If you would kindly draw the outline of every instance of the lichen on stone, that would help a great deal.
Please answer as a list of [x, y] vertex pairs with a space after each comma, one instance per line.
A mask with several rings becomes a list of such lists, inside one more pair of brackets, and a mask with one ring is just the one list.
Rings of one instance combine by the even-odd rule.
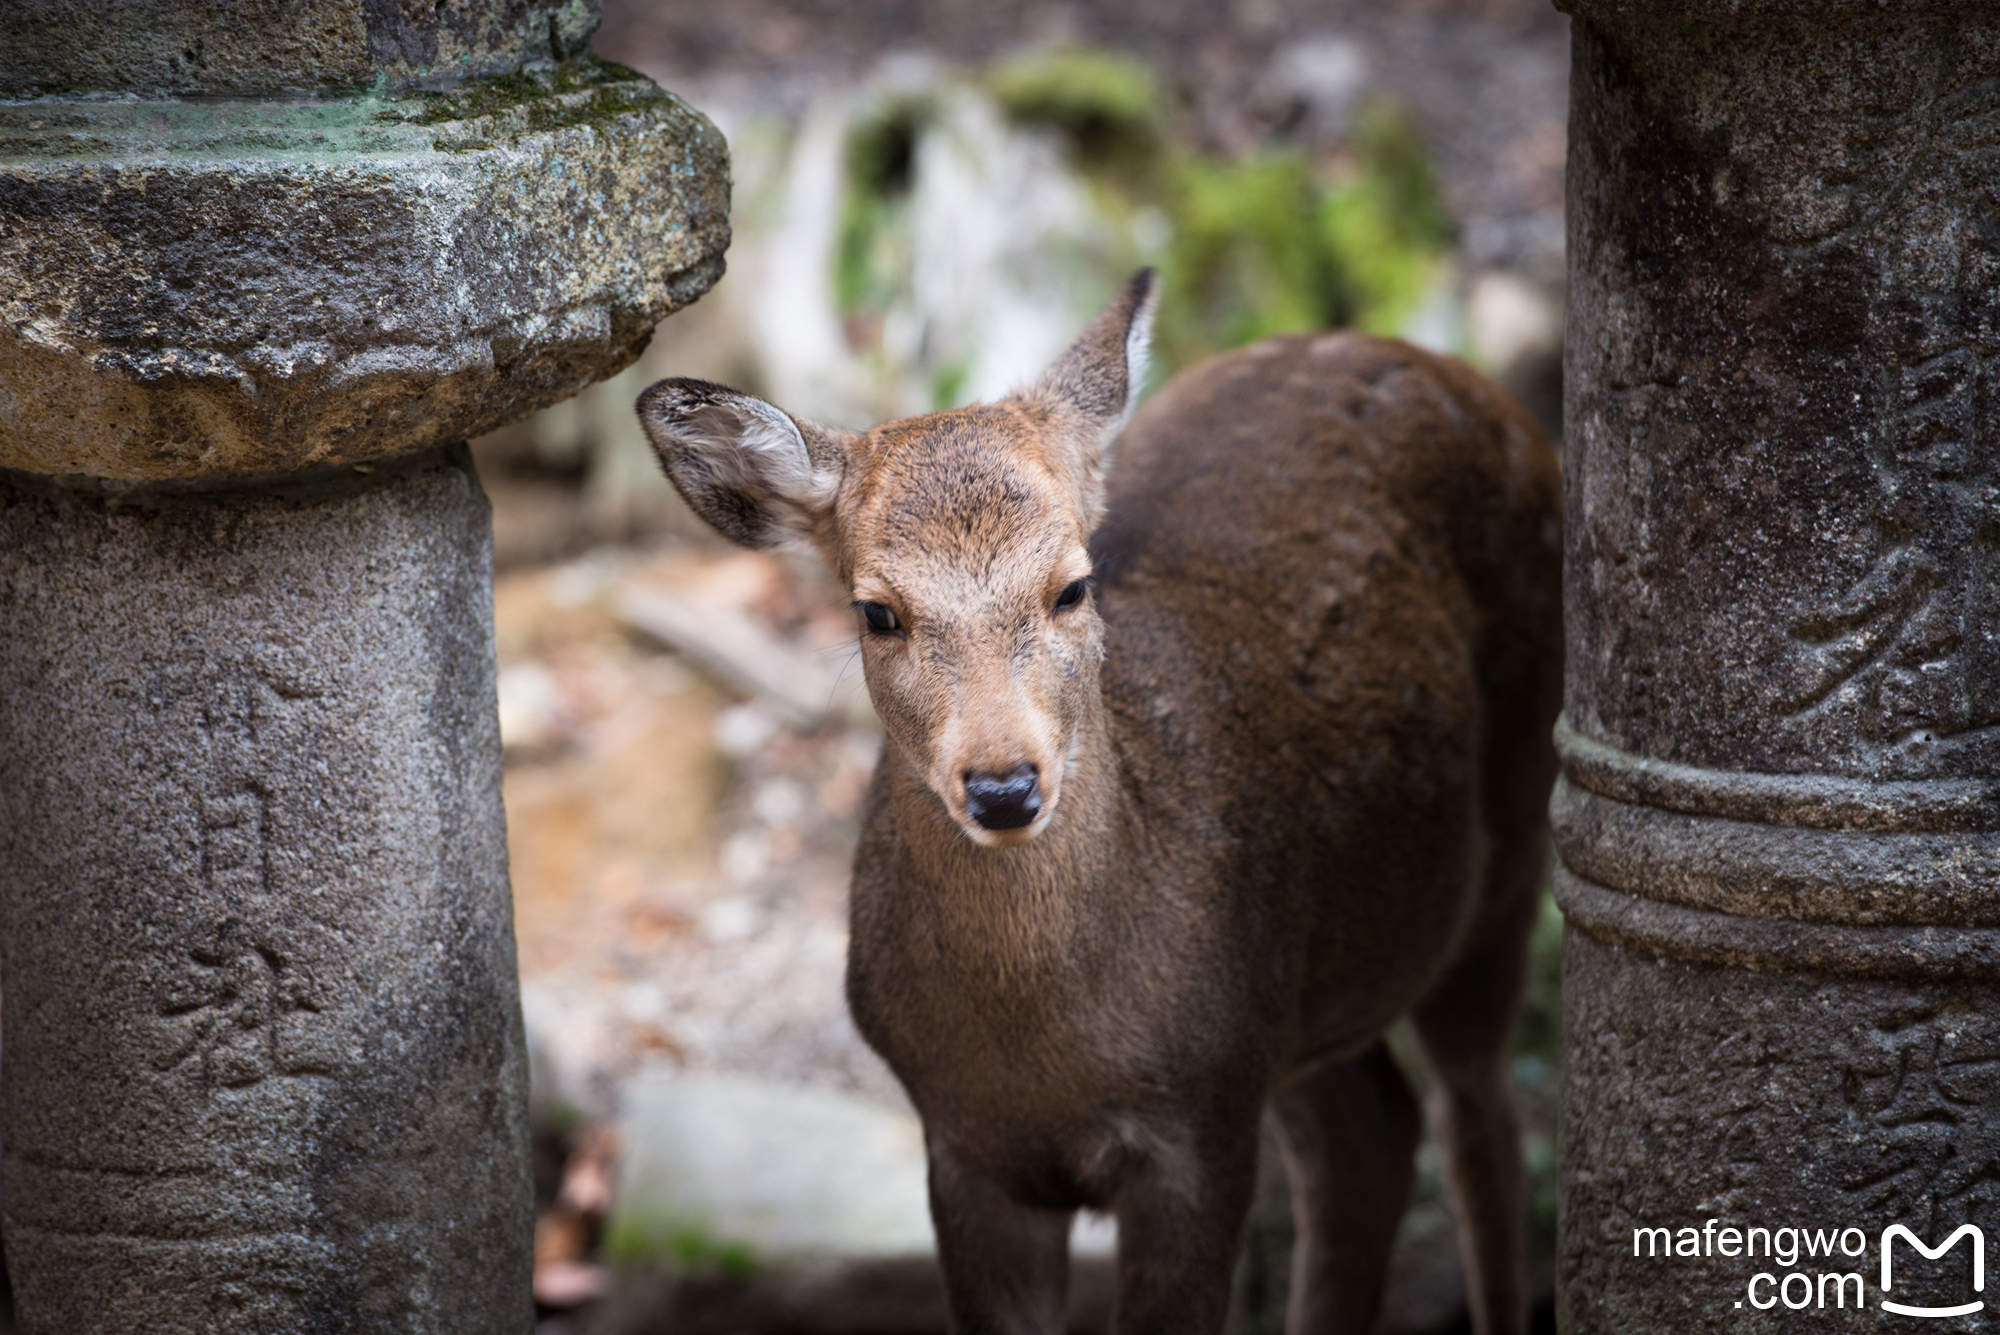
[[412, 126], [478, 125], [456, 138], [500, 138], [584, 126], [603, 133], [612, 121], [633, 111], [668, 104], [680, 106], [679, 100], [636, 72], [587, 54], [544, 69], [530, 68], [469, 80], [450, 91], [428, 91], [384, 109], [378, 116]]

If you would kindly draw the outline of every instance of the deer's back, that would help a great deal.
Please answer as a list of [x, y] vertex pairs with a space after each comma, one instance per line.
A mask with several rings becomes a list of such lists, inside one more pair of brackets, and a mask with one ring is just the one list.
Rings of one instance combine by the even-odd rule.
[[1157, 858], [1183, 868], [1205, 866], [1255, 1006], [1286, 1031], [1279, 1043], [1294, 1055], [1355, 1046], [1403, 1011], [1447, 962], [1476, 908], [1472, 893], [1491, 820], [1534, 817], [1546, 785], [1548, 738], [1560, 673], [1558, 472], [1547, 442], [1518, 407], [1466, 368], [1406, 345], [1343, 333], [1277, 338], [1186, 371], [1138, 413], [1118, 449], [1107, 520], [1096, 540], [1110, 647], [1103, 680], [1128, 788], [1159, 838]]

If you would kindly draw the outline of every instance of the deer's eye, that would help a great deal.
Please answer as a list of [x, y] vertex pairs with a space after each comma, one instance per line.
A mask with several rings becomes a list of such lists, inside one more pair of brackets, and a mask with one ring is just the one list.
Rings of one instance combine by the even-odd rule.
[[1084, 578], [1072, 582], [1061, 591], [1054, 604], [1054, 611], [1061, 612], [1072, 608], [1081, 602], [1091, 583], [1090, 579]]
[[863, 616], [870, 632], [877, 634], [894, 634], [901, 630], [900, 621], [888, 606], [875, 602], [863, 601], [856, 604]]

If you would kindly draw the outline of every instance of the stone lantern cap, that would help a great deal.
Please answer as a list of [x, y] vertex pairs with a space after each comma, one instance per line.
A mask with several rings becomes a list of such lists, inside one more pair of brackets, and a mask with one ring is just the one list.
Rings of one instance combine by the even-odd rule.
[[584, 52], [599, 20], [597, 0], [115, 0], [8, 0], [0, 9], [0, 97], [34, 97], [88, 90], [153, 97], [184, 95], [240, 96], [449, 86], [465, 78], [513, 72], [532, 60], [557, 63]]
[[[255, 96], [73, 92], [0, 102], [0, 468], [130, 481], [276, 473], [357, 462], [468, 438], [566, 397], [634, 360], [656, 322], [719, 278], [728, 237], [728, 157], [723, 137], [702, 115], [634, 72], [586, 56], [550, 57], [594, 27], [595, 5], [421, 5], [427, 20], [384, 28], [371, 17], [383, 5], [347, 3], [245, 5], [245, 10], [308, 35], [326, 14], [328, 40], [217, 47], [223, 25], [204, 14], [212, 81], [227, 91], [290, 80], [301, 88]], [[92, 16], [95, 51], [118, 52], [153, 10], [165, 26], [207, 4], [122, 5]], [[8, 34], [67, 6], [36, 0], [0, 19], [0, 51]], [[18, 53], [0, 56], [0, 82], [30, 85]], [[334, 94], [312, 86], [372, 73], [368, 87]], [[440, 74], [512, 62], [509, 72], [449, 80]]]

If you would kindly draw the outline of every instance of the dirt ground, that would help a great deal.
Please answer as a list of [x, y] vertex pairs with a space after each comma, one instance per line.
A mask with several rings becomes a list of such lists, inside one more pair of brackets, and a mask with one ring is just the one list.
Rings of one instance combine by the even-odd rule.
[[666, 591], [706, 616], [753, 618], [790, 652], [824, 669], [848, 700], [857, 695], [850, 614], [824, 574], [789, 558], [672, 541], [651, 549], [599, 548], [567, 563], [503, 571], [495, 582], [507, 802], [520, 960], [536, 1056], [556, 1095], [593, 1117], [613, 1110], [617, 1079], [650, 1062], [838, 1086], [896, 1102], [896, 1086], [851, 1030], [841, 998], [846, 880], [858, 802], [879, 745], [872, 728], [838, 710], [816, 728], [802, 728], [725, 679], [703, 674], [619, 617], [619, 603], [636, 591]]

